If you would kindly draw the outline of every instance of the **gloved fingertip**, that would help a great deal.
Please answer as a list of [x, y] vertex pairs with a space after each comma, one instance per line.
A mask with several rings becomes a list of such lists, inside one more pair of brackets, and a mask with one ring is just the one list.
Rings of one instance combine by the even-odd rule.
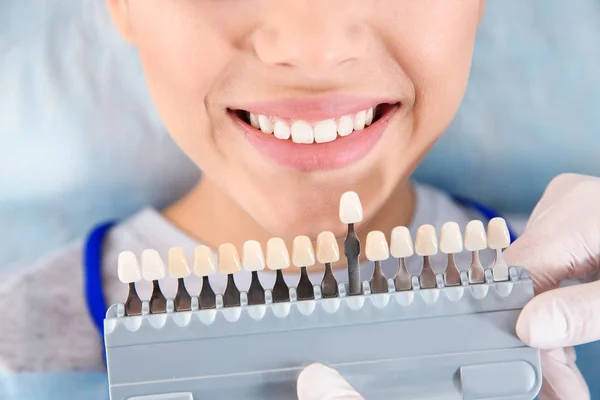
[[297, 381], [297, 394], [299, 400], [359, 400], [364, 400], [336, 370], [328, 367], [320, 363], [313, 363], [304, 369], [300, 374]]
[[523, 309], [517, 321], [516, 328], [516, 334], [528, 346], [540, 349], [551, 349], [565, 346], [565, 342], [568, 334], [568, 322], [563, 312], [561, 312], [562, 307], [557, 306], [557, 302], [552, 293], [548, 292], [541, 295], [531, 300]]

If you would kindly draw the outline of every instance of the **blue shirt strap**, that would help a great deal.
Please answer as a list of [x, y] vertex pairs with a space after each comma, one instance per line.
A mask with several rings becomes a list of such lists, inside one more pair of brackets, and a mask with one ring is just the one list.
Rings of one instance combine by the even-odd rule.
[[84, 263], [85, 294], [88, 310], [91, 318], [102, 338], [104, 338], [103, 323], [107, 309], [106, 302], [103, 295], [102, 274], [103, 246], [104, 240], [110, 229], [114, 226], [115, 222], [111, 221], [97, 226], [89, 233], [85, 243], [83, 265]]

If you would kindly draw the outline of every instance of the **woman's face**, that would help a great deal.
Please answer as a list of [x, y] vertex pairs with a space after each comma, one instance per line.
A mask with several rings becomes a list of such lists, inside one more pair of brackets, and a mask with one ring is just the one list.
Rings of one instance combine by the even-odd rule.
[[310, 235], [342, 224], [336, 219], [340, 195], [349, 190], [359, 192], [366, 221], [375, 214], [399, 184], [404, 181], [448, 125], [459, 107], [468, 78], [476, 29], [483, 10], [483, 0], [170, 0], [107, 0], [118, 29], [139, 51], [152, 98], [170, 134], [200, 169], [272, 235], [287, 237], [301, 233]]

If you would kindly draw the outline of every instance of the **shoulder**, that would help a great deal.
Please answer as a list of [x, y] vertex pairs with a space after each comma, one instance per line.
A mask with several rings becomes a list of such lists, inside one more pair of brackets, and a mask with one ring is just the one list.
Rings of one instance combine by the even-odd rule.
[[77, 242], [30, 263], [11, 266], [0, 270], [0, 317], [3, 326], [0, 330], [0, 370], [11, 371], [92, 370], [96, 368], [102, 354], [101, 341], [87, 313], [84, 300], [82, 262], [82, 244]]

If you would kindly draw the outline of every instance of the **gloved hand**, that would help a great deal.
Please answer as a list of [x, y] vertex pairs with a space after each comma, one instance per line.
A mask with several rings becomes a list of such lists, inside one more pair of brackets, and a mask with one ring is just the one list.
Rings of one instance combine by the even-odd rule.
[[[525, 267], [533, 280], [537, 296], [524, 308], [517, 323], [517, 335], [528, 345], [542, 349], [543, 375], [543, 388], [539, 396], [540, 400], [586, 400], [590, 398], [589, 390], [575, 364], [575, 353], [572, 346], [600, 339], [600, 281], [557, 289], [564, 279], [584, 279], [600, 271], [600, 178], [567, 174], [555, 178], [548, 187], [532, 214], [523, 235], [504, 252], [508, 265]], [[312, 364], [299, 375], [297, 388], [299, 400], [364, 400], [335, 370], [319, 364]]]
[[298, 378], [297, 385], [298, 400], [365, 400], [362, 396], [355, 391], [337, 371], [319, 363], [315, 363], [310, 365], [301, 372]]
[[532, 214], [523, 235], [504, 252], [506, 262], [510, 265], [525, 267], [534, 282], [536, 297], [523, 309], [516, 326], [517, 335], [528, 345], [542, 349], [543, 386], [539, 399], [585, 400], [590, 398], [589, 390], [575, 363], [575, 352], [572, 346], [600, 339], [600, 281], [556, 289], [565, 279], [586, 279], [600, 271], [600, 178], [569, 174], [560, 176], [551, 182]]

